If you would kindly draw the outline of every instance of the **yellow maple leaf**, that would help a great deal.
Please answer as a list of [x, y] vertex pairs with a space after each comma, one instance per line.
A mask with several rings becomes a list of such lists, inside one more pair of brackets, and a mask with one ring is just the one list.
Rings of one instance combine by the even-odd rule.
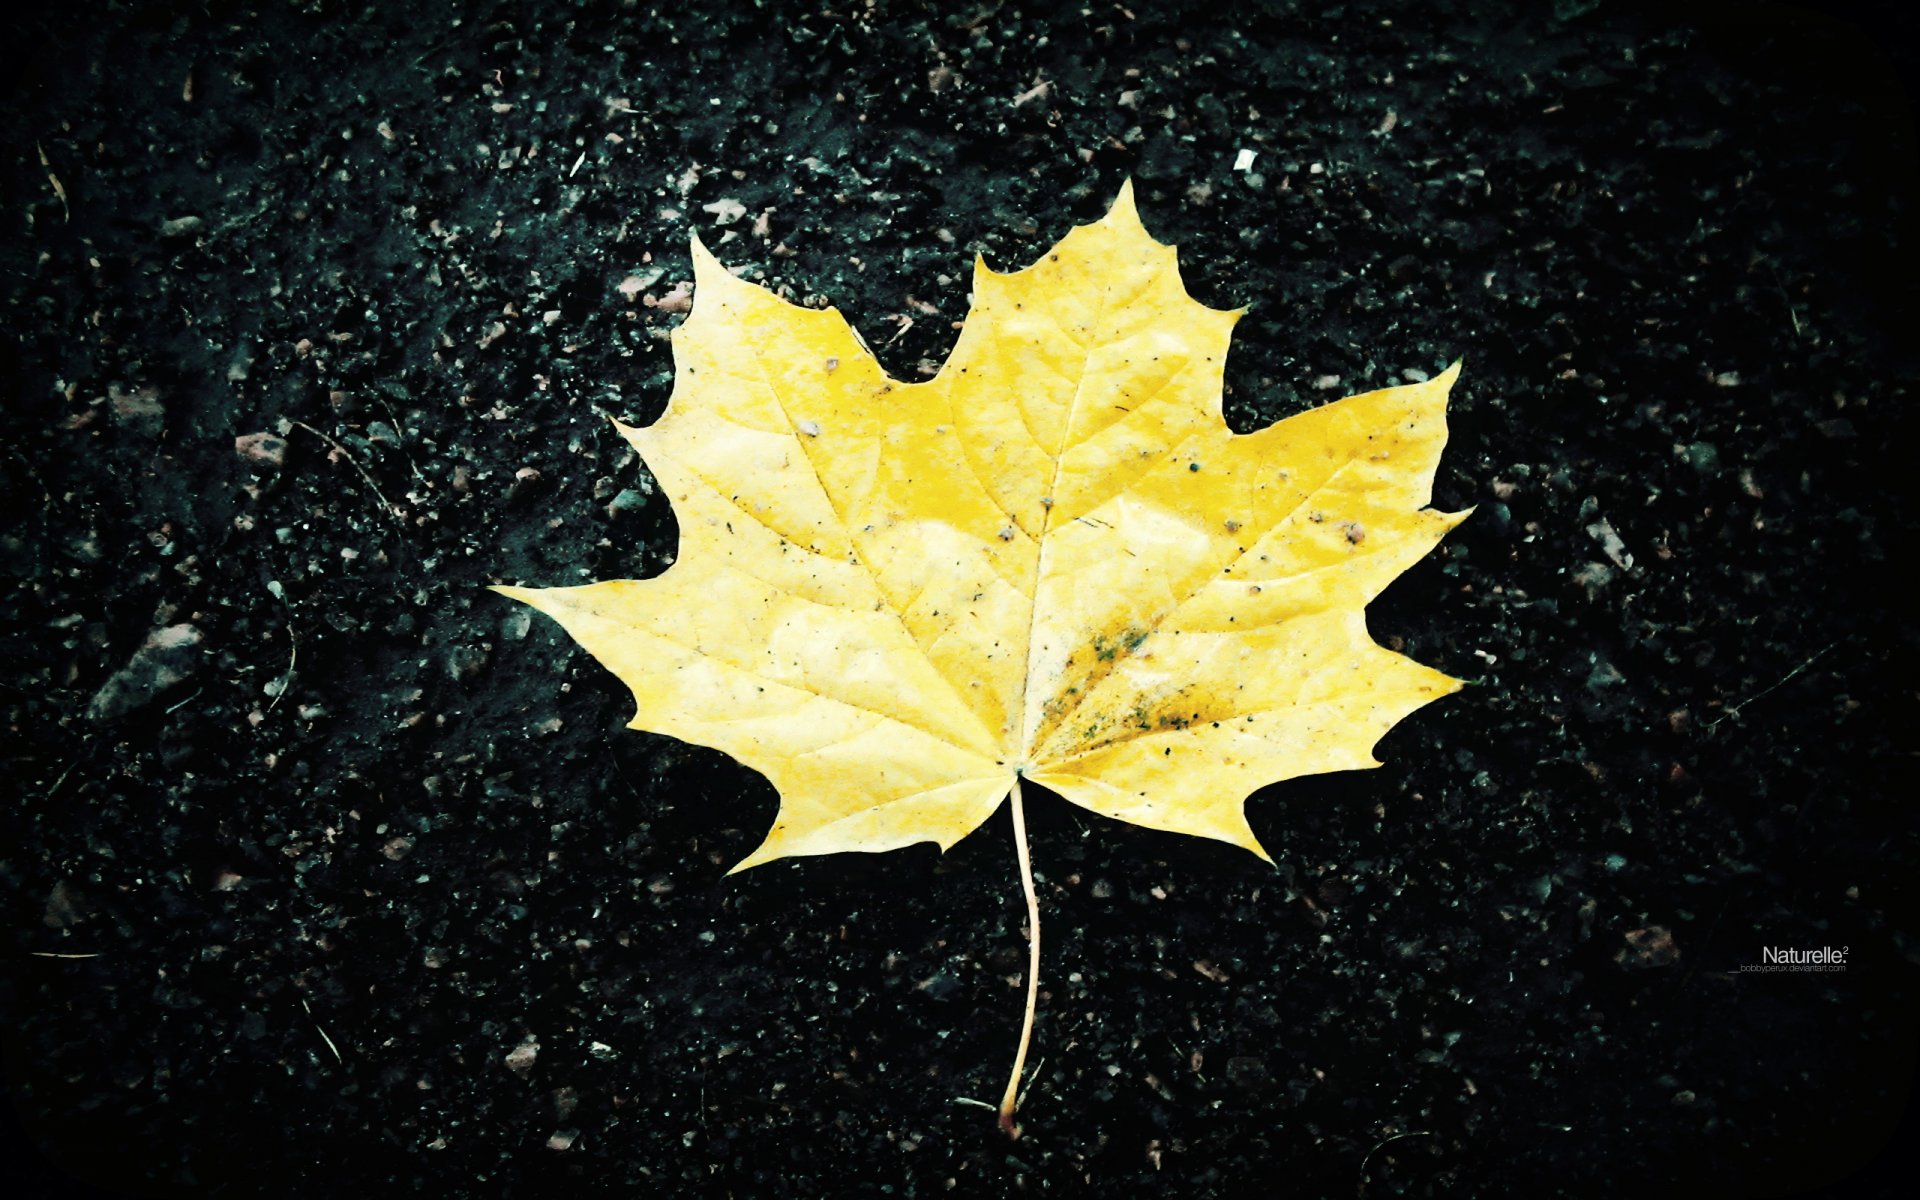
[[[971, 310], [952, 356], [931, 381], [892, 380], [837, 311], [800, 309], [732, 275], [695, 239], [695, 309], [673, 335], [677, 379], [665, 415], [645, 429], [618, 425], [670, 497], [681, 528], [677, 561], [659, 577], [552, 589], [498, 588], [546, 613], [633, 690], [634, 726], [716, 748], [766, 775], [781, 795], [773, 829], [735, 871], [787, 856], [958, 842], [1011, 795], [1037, 965], [1038, 931], [1019, 790], [1023, 778], [1091, 811], [1142, 826], [1218, 839], [1268, 858], [1244, 817], [1244, 799], [1259, 786], [1305, 774], [1377, 766], [1370, 749], [1399, 719], [1460, 683], [1372, 642], [1363, 606], [1466, 516], [1428, 510], [1454, 368], [1430, 381], [1353, 396], [1239, 436], [1221, 418], [1222, 368], [1238, 313], [1208, 309], [1186, 294], [1170, 248], [1142, 227], [1128, 186], [1102, 220], [1074, 230], [1032, 267], [1005, 275], [976, 262]], [[1020, 1063], [1001, 1113], [1008, 1131]]]

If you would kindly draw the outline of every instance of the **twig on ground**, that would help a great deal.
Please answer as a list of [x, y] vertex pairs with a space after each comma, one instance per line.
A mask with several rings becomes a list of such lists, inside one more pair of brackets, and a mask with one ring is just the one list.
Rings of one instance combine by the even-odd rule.
[[1791, 299], [1777, 270], [1773, 270], [1772, 273], [1786, 309], [1790, 318], [1795, 336], [1799, 337], [1803, 331], [1802, 325]]
[[1390, 1136], [1375, 1144], [1364, 1157], [1360, 1169], [1360, 1177], [1356, 1195], [1360, 1200], [1364, 1200], [1369, 1180], [1367, 1174], [1368, 1166], [1374, 1154], [1387, 1145], [1397, 1140], [1426, 1136], [1434, 1136], [1432, 1131], [1410, 1131]]
[[298, 641], [290, 603], [285, 598], [284, 589], [277, 586], [270, 586], [269, 590], [286, 608], [286, 628], [289, 641], [289, 663], [279, 682], [279, 686], [265, 712], [270, 714], [290, 688], [297, 664]]
[[386, 514], [398, 524], [402, 521], [400, 510], [386, 498], [368, 470], [352, 454], [345, 446], [336, 439], [303, 421], [293, 420], [291, 424], [321, 438], [355, 468], [379, 501]]
[[414, 461], [407, 443], [407, 435], [401, 422], [394, 410], [384, 397], [376, 394], [376, 399], [389, 418], [399, 442], [399, 446], [413, 476], [424, 483], [425, 479]]
[[1815, 651], [1806, 659], [1772, 684], [1744, 700], [1725, 708], [1722, 716], [1707, 725], [1706, 732], [1711, 736], [1726, 720], [1737, 719], [1743, 709], [1773, 693], [1809, 668], [1818, 659], [1839, 643], [1835, 640]]
[[305, 998], [301, 998], [301, 1003], [319, 1035], [339, 1062], [344, 1063], [343, 1057], [334, 1042], [313, 1016], [310, 1006]]

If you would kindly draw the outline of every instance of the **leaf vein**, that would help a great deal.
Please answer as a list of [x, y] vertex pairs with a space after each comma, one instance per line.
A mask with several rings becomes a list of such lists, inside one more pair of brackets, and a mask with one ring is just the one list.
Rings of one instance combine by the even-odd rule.
[[908, 638], [921, 654], [961, 710], [973, 716], [979, 724], [979, 731], [990, 745], [996, 740], [987, 722], [987, 715], [977, 710], [962, 689], [937, 668], [928, 649], [906, 618], [905, 612], [891, 601], [875, 567], [862, 551], [844, 514], [828, 487], [808, 444], [811, 439], [803, 434], [769, 373], [759, 343], [750, 343], [749, 352], [760, 375], [763, 385], [787, 422], [794, 439], [814, 476], [817, 485], [846, 530], [854, 558], [871, 579], [883, 605], [893, 615]]

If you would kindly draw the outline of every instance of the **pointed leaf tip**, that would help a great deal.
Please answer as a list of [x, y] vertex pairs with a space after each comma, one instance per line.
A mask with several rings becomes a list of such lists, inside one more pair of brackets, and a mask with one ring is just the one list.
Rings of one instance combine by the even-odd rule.
[[726, 269], [705, 245], [698, 232], [690, 234], [690, 254], [694, 270], [696, 287], [708, 282], [716, 272], [727, 274]]

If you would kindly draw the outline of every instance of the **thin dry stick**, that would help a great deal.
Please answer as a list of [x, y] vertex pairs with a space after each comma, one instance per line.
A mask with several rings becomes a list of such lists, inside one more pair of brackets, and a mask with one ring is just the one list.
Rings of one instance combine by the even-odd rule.
[[344, 1059], [335, 1043], [313, 1015], [310, 1005], [306, 999], [302, 998], [301, 1003], [316, 1031], [339, 1062], [344, 1063]]
[[413, 459], [409, 448], [406, 444], [407, 435], [401, 422], [396, 413], [383, 396], [376, 395], [376, 399], [391, 421], [397, 437], [400, 439], [400, 448], [414, 477], [424, 483], [426, 481]]
[[387, 516], [399, 523], [405, 524], [399, 510], [387, 500], [370, 473], [338, 440], [303, 421], [295, 420], [291, 424], [317, 436], [326, 442], [355, 468], [379, 501]]
[[1805, 671], [1816, 661], [1840, 643], [1836, 640], [1820, 648], [1786, 674], [1769, 686], [1740, 702], [1727, 707], [1722, 716], [1707, 725], [1706, 732], [1711, 736], [1724, 721], [1738, 719], [1743, 709], [1776, 691]]
[[1021, 1131], [1012, 1120], [1018, 1104], [1019, 1090], [1036, 1014], [1037, 988], [1040, 959], [1040, 915], [1031, 866], [1019, 776], [1015, 777], [1011, 792], [1011, 805], [1017, 853], [1028, 913], [1030, 950], [1024, 1020], [1011, 1077], [999, 1108], [999, 1127], [1009, 1138], [1018, 1139]]
[[298, 642], [290, 606], [283, 591], [275, 590], [273, 594], [280, 600], [287, 611], [286, 628], [290, 644], [290, 651], [288, 667], [279, 682], [279, 690], [274, 693], [272, 701], [264, 712], [271, 713], [290, 688], [297, 665]]
[[1390, 1136], [1376, 1143], [1363, 1159], [1360, 1169], [1360, 1178], [1356, 1193], [1357, 1200], [1365, 1200], [1366, 1192], [1370, 1182], [1367, 1172], [1368, 1166], [1375, 1153], [1387, 1145], [1402, 1139], [1435, 1136], [1431, 1131], [1410, 1131]]

